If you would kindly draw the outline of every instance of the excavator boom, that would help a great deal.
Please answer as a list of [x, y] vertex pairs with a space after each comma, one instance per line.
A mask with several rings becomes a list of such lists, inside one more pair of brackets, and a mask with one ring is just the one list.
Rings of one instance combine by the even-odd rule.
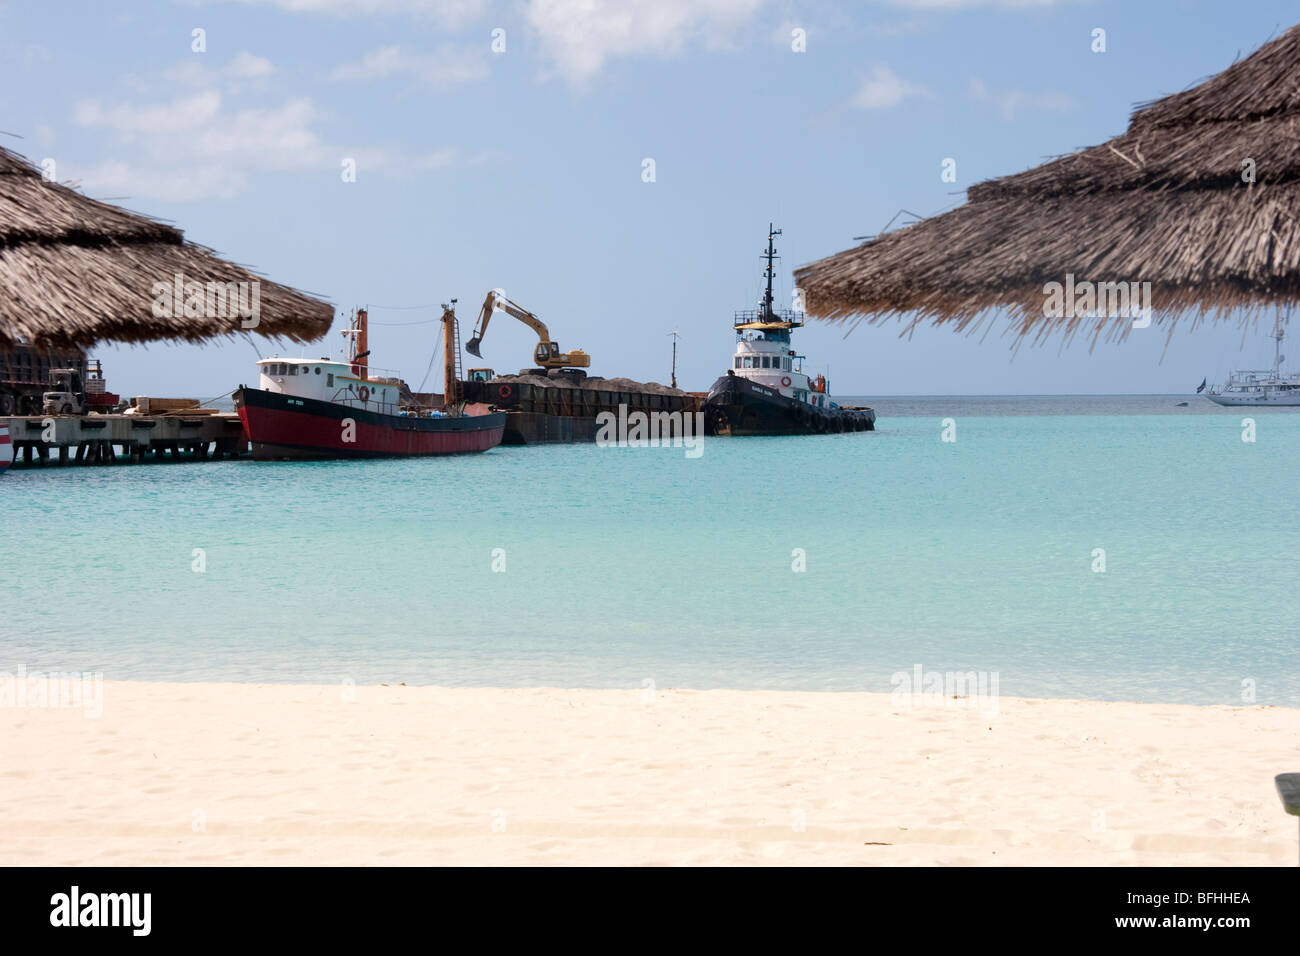
[[480, 311], [473, 335], [465, 347], [474, 356], [481, 357], [480, 345], [492, 316], [497, 309], [501, 309], [530, 327], [538, 334], [540, 341], [549, 343], [550, 339], [548, 328], [537, 317], [510, 300], [498, 288], [489, 292]]
[[534, 357], [538, 364], [548, 368], [560, 368], [568, 366], [589, 367], [591, 357], [577, 348], [571, 353], [561, 353], [557, 344], [551, 340], [547, 327], [539, 318], [510, 300], [498, 288], [489, 292], [480, 311], [472, 336], [465, 346], [466, 351], [477, 357], [482, 357], [480, 346], [492, 316], [498, 308], [530, 327], [539, 336], [539, 344], [535, 351]]

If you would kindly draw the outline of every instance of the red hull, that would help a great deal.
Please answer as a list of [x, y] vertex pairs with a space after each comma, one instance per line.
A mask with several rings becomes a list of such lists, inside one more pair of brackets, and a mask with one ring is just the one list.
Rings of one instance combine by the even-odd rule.
[[390, 415], [254, 389], [239, 389], [235, 395], [236, 407], [257, 460], [287, 459], [446, 455], [485, 451], [501, 443], [507, 416], [502, 412], [450, 418], [421, 418]]

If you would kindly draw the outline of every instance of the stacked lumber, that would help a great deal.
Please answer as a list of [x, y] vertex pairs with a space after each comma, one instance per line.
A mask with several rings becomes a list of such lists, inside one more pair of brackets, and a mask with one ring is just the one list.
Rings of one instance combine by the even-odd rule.
[[164, 415], [182, 413], [187, 415], [215, 413], [216, 410], [200, 410], [200, 401], [196, 399], [170, 398], [162, 398], [146, 396], [138, 396], [133, 399], [133, 404], [139, 415]]

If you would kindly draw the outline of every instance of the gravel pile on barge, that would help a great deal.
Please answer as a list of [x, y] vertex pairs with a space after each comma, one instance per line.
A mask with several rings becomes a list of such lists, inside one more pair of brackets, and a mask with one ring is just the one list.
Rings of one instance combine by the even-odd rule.
[[693, 413], [699, 410], [701, 399], [686, 392], [653, 382], [643, 383], [624, 378], [579, 377], [562, 374], [553, 376], [523, 375], [498, 375], [487, 381], [461, 382], [463, 393], [467, 401], [491, 404], [509, 412], [504, 444], [595, 441], [597, 429], [596, 417], [603, 411], [619, 415], [621, 405], [628, 411]]

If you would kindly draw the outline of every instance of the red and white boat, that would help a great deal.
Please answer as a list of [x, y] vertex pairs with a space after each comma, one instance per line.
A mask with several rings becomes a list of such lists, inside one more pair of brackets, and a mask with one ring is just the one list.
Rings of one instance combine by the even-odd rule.
[[448, 373], [444, 408], [436, 409], [403, 402], [396, 377], [373, 377], [368, 362], [366, 312], [358, 309], [351, 327], [342, 334], [350, 337], [349, 360], [269, 357], [256, 363], [259, 374], [257, 388], [241, 385], [234, 393], [234, 403], [251, 444], [254, 458], [259, 460], [441, 455], [485, 451], [501, 443], [507, 414], [483, 405], [469, 405], [456, 401], [455, 348], [455, 317], [453, 309], [445, 307], [443, 317]]
[[0, 423], [0, 476], [6, 472], [12, 461], [14, 456], [14, 450], [9, 433], [7, 423]]

